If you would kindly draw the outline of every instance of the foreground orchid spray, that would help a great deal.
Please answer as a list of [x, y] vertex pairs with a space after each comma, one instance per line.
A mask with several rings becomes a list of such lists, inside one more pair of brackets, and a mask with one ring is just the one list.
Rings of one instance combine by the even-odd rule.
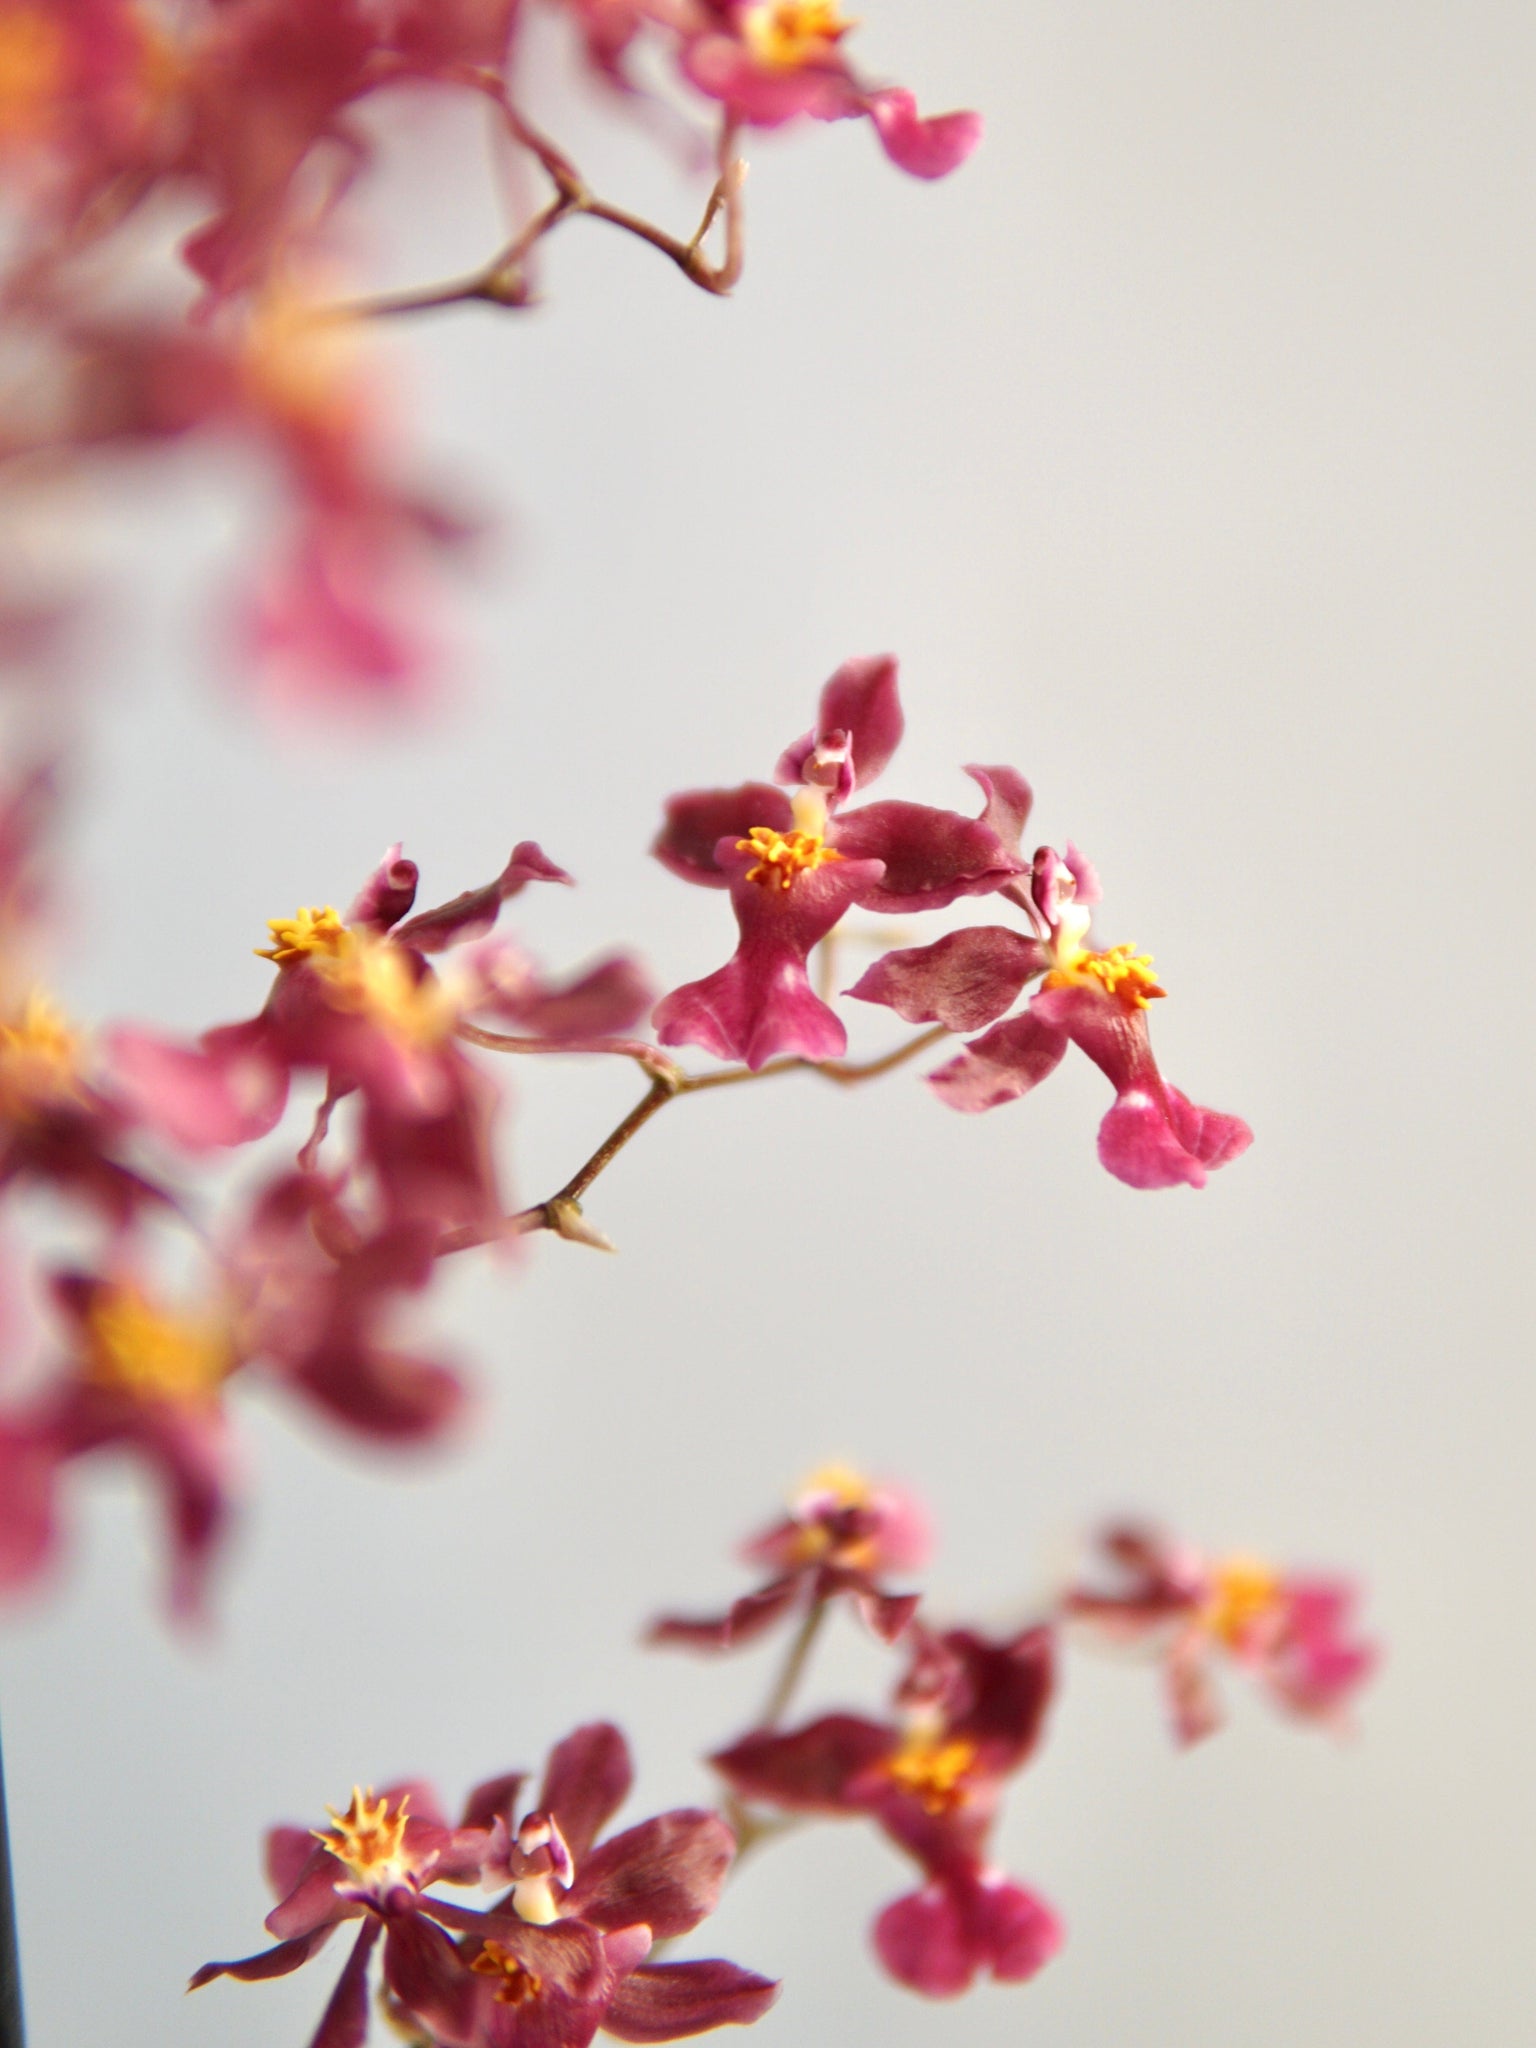
[[[534, 900], [557, 912], [576, 878], [530, 838], [488, 879], [421, 909], [416, 854], [395, 843], [227, 938], [250, 1000], [198, 1031], [127, 1017], [85, 1026], [52, 993], [62, 947], [59, 844], [75, 760], [49, 694], [74, 668], [94, 594], [83, 558], [35, 588], [25, 551], [0, 555], [0, 662], [15, 674], [0, 775], [0, 1189], [6, 1200], [0, 1345], [19, 1367], [0, 1407], [0, 1594], [23, 1599], [56, 1584], [72, 1539], [80, 1470], [116, 1456], [145, 1476], [164, 1529], [166, 1610], [180, 1630], [206, 1641], [246, 1492], [241, 1410], [264, 1389], [367, 1446], [427, 1447], [466, 1432], [480, 1383], [433, 1327], [445, 1276], [476, 1253], [510, 1287], [537, 1235], [611, 1252], [591, 1190], [674, 1100], [783, 1078], [865, 1085], [932, 1055], [924, 1084], [943, 1107], [978, 1114], [1030, 1093], [1076, 1046], [1110, 1083], [1097, 1157], [1129, 1189], [1198, 1188], [1251, 1144], [1248, 1124], [1182, 1094], [1154, 1059], [1149, 1018], [1167, 994], [1147, 953], [1095, 933], [1100, 879], [1074, 842], [1032, 843], [1033, 788], [1016, 766], [969, 764], [966, 808], [868, 792], [895, 762], [907, 722], [896, 657], [843, 660], [762, 779], [662, 793], [651, 857], [695, 890], [697, 977], [661, 990], [632, 943], [551, 973], [509, 927]], [[0, 132], [7, 343], [29, 370], [0, 397], [0, 464], [23, 525], [62, 483], [154, 468], [175, 448], [233, 451], [272, 488], [224, 609], [225, 635], [264, 706], [309, 718], [430, 706], [446, 565], [470, 560], [478, 519], [401, 475], [402, 418], [368, 349], [369, 325], [456, 307], [517, 314], [536, 304], [545, 243], [579, 218], [629, 236], [714, 299], [731, 293], [745, 269], [744, 145], [763, 132], [856, 121], [897, 169], [928, 182], [958, 170], [982, 137], [975, 113], [929, 114], [853, 56], [855, 22], [820, 0], [0, 0]], [[1139, 1522], [1111, 1523], [1084, 1574], [1001, 1623], [929, 1612], [930, 1518], [908, 1483], [828, 1464], [742, 1549], [755, 1581], [722, 1606], [653, 1617], [648, 1643], [708, 1657], [781, 1645], [761, 1713], [728, 1740], [700, 1731], [709, 1797], [607, 1833], [633, 1782], [626, 1736], [598, 1720], [557, 1742], [534, 1794], [520, 1769], [481, 1782], [452, 1822], [424, 1783], [359, 1782], [319, 1826], [275, 1826], [266, 1843], [271, 1947], [196, 1970], [191, 1988], [293, 1974], [343, 1934], [309, 2048], [360, 2048], [374, 2020], [418, 2048], [582, 2048], [597, 2035], [659, 2043], [761, 2018], [780, 1984], [730, 1960], [671, 1954], [712, 1913], [739, 1862], [827, 1820], [868, 1822], [893, 1853], [906, 1888], [870, 1909], [873, 1954], [890, 1979], [930, 1999], [1033, 1978], [1063, 1947], [1066, 1911], [1005, 1869], [997, 1839], [1015, 1782], [1042, 1766], [1066, 1657], [1095, 1642], [1134, 1648], [1159, 1662], [1180, 1745], [1218, 1727], [1215, 1669], [1228, 1662], [1291, 1719], [1340, 1728], [1378, 1652], [1355, 1633], [1351, 1582], [1199, 1553]], [[484, 111], [515, 202], [509, 237], [470, 275], [377, 293], [357, 276], [351, 190], [406, 131], [426, 91]], [[602, 108], [706, 171], [697, 227], [681, 235], [596, 192], [523, 94], [532, 18], [561, 35]], [[516, 1107], [552, 1068], [635, 1066], [642, 1095], [550, 1193], [513, 1195]], [[881, 1698], [791, 1720], [834, 1616], [888, 1661]], [[22, 2048], [8, 1877], [0, 1889], [0, 2048]], [[849, 1026], [894, 1028], [874, 1056], [849, 1058]], [[712, 772], [710, 732], [693, 724], [674, 750]]]

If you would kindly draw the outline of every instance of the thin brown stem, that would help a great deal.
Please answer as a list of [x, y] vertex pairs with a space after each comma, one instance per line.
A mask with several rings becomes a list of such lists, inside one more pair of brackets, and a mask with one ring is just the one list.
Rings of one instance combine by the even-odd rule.
[[805, 1671], [829, 1609], [829, 1602], [823, 1598], [814, 1599], [790, 1643], [784, 1662], [766, 1700], [757, 1724], [758, 1731], [774, 1731], [786, 1714]]
[[[650, 1077], [650, 1089], [558, 1192], [544, 1202], [505, 1218], [495, 1236], [510, 1236], [549, 1230], [576, 1241], [612, 1250], [607, 1240], [581, 1221], [581, 1198], [637, 1133], [670, 1101], [679, 1096], [799, 1071], [819, 1074], [841, 1086], [851, 1086], [892, 1071], [947, 1035], [946, 1028], [937, 1024], [880, 1058], [863, 1063], [817, 1062], [791, 1057], [770, 1062], [755, 1071], [741, 1066], [705, 1075], [690, 1075], [677, 1068], [661, 1050], [644, 1041], [608, 1038], [560, 1042], [502, 1034], [461, 1022], [457, 1034], [467, 1042], [498, 1052], [537, 1054], [586, 1052], [615, 1054], [635, 1060]], [[463, 1225], [438, 1238], [438, 1256], [469, 1249], [488, 1241], [486, 1232]]]
[[[737, 125], [728, 118], [723, 120], [717, 153], [718, 174], [695, 233], [686, 241], [640, 216], [597, 198], [569, 157], [518, 110], [500, 74], [484, 67], [464, 66], [454, 74], [459, 83], [485, 95], [499, 113], [513, 142], [534, 156], [554, 186], [555, 195], [501, 251], [475, 272], [431, 285], [365, 297], [321, 309], [317, 317], [327, 320], [386, 318], [474, 304], [521, 310], [535, 302], [525, 270], [533, 248], [570, 216], [584, 214], [611, 224], [665, 254], [694, 285], [716, 296], [727, 295], [740, 278], [744, 264], [744, 220], [741, 196], [747, 166], [736, 154]], [[702, 247], [717, 218], [724, 216], [725, 246], [720, 264], [711, 264]]]

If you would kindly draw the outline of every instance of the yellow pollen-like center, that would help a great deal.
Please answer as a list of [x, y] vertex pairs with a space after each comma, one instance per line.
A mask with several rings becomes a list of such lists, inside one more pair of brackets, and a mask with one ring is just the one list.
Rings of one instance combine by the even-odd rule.
[[494, 1939], [486, 1938], [470, 1966], [474, 1973], [499, 1979], [493, 1992], [496, 2002], [518, 2006], [538, 1997], [542, 1987], [541, 1979], [507, 1951], [503, 1945]]
[[334, 1824], [331, 1828], [311, 1831], [315, 1838], [361, 1880], [376, 1879], [385, 1873], [406, 1875], [410, 1866], [403, 1850], [409, 1794], [392, 1807], [386, 1797], [375, 1799], [372, 1790], [354, 1787], [349, 1807], [342, 1813], [328, 1806], [326, 1810]]
[[1203, 1628], [1231, 1648], [1239, 1648], [1256, 1624], [1274, 1612], [1281, 1597], [1281, 1575], [1259, 1558], [1237, 1554], [1217, 1564], [1211, 1574], [1211, 1587], [1200, 1617]]
[[301, 908], [294, 917], [268, 921], [274, 945], [257, 953], [285, 969], [305, 962], [323, 985], [326, 996], [335, 1008], [364, 1014], [404, 1042], [418, 1046], [438, 1043], [449, 1033], [455, 1020], [454, 1003], [435, 976], [417, 974], [405, 952], [385, 936], [346, 927], [333, 907]]
[[823, 58], [857, 22], [841, 15], [835, 0], [767, 0], [748, 9], [742, 24], [742, 33], [755, 59], [769, 69], [789, 70]]
[[237, 1363], [227, 1324], [219, 1316], [176, 1317], [155, 1308], [135, 1288], [125, 1285], [105, 1288], [86, 1311], [87, 1375], [95, 1385], [139, 1399], [190, 1402], [211, 1399]]
[[258, 407], [295, 423], [333, 431], [347, 426], [357, 416], [364, 398], [364, 384], [359, 375], [356, 338], [351, 322], [317, 317], [316, 306], [327, 295], [319, 279], [283, 282], [268, 289], [255, 306], [244, 338], [243, 367], [246, 383]]
[[55, 105], [65, 91], [69, 49], [64, 31], [45, 9], [29, 6], [0, 8], [0, 139], [31, 141], [46, 135]]
[[1129, 1010], [1145, 1009], [1151, 1001], [1167, 994], [1155, 979], [1152, 957], [1123, 944], [1098, 953], [1080, 948], [1066, 954], [1045, 978], [1045, 988], [1098, 985]]
[[966, 1779], [976, 1759], [976, 1745], [964, 1738], [938, 1739], [920, 1732], [907, 1736], [898, 1752], [885, 1765], [886, 1772], [900, 1788], [915, 1797], [927, 1813], [937, 1816], [952, 1812], [963, 1800]]
[[818, 834], [796, 830], [784, 835], [769, 827], [758, 827], [736, 842], [736, 850], [757, 855], [756, 865], [747, 870], [746, 879], [764, 886], [777, 886], [787, 891], [798, 874], [815, 870], [827, 862], [839, 860], [843, 857]]
[[867, 1507], [872, 1502], [873, 1490], [867, 1478], [854, 1468], [839, 1462], [829, 1462], [809, 1475], [799, 1490], [797, 1501], [831, 1495], [839, 1508]]
[[14, 1020], [0, 1024], [0, 1113], [17, 1116], [46, 1105], [77, 1099], [80, 1093], [77, 1071], [78, 1037], [62, 1013], [42, 992], [32, 991]]
[[283, 967], [318, 954], [334, 957], [347, 948], [353, 936], [334, 908], [328, 905], [323, 907], [301, 907], [292, 917], [267, 920], [273, 943], [267, 949], [256, 949], [257, 955]]

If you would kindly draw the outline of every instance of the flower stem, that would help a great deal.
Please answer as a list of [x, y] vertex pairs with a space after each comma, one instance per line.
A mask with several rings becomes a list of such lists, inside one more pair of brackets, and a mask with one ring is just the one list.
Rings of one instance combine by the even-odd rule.
[[[498, 1033], [461, 1022], [456, 1035], [487, 1050], [524, 1054], [611, 1053], [634, 1060], [651, 1079], [647, 1093], [563, 1186], [547, 1200], [505, 1218], [499, 1236], [523, 1235], [545, 1230], [612, 1250], [606, 1239], [571, 1225], [580, 1216], [580, 1198], [652, 1117], [675, 1097], [801, 1071], [817, 1074], [839, 1086], [851, 1086], [880, 1076], [913, 1059], [948, 1034], [946, 1026], [934, 1025], [883, 1056], [863, 1063], [815, 1062], [793, 1056], [771, 1061], [755, 1071], [743, 1066], [701, 1075], [686, 1074], [660, 1049], [644, 1041], [618, 1038], [554, 1041]], [[488, 1240], [483, 1229], [461, 1228], [443, 1233], [437, 1244], [438, 1256], [476, 1247]]]
[[766, 1701], [757, 1725], [760, 1730], [775, 1730], [786, 1714], [805, 1671], [829, 1607], [827, 1599], [815, 1599], [808, 1609], [790, 1645], [783, 1665]]
[[24, 2048], [25, 2039], [22, 2009], [20, 1968], [2, 1758], [0, 1761], [0, 2048]]

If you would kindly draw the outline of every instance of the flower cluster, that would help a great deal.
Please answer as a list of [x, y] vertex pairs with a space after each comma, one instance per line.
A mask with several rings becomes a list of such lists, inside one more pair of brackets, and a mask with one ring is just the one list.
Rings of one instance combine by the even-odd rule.
[[[0, 1422], [0, 1586], [30, 1584], [58, 1550], [57, 1475], [98, 1448], [121, 1448], [150, 1466], [167, 1501], [175, 1611], [197, 1613], [234, 1484], [226, 1399], [235, 1378], [272, 1377], [345, 1427], [375, 1438], [424, 1441], [442, 1434], [463, 1405], [464, 1386], [451, 1367], [402, 1343], [396, 1323], [446, 1254], [543, 1230], [606, 1246], [581, 1209], [583, 1194], [654, 1110], [713, 1077], [686, 1073], [663, 1048], [689, 1043], [737, 1066], [735, 1080], [802, 1066], [846, 1079], [877, 1073], [954, 1032], [981, 1032], [928, 1078], [940, 1100], [973, 1111], [1012, 1098], [1049, 1072], [1073, 1040], [1106, 1072], [1116, 1093], [1098, 1136], [1103, 1164], [1137, 1188], [1200, 1183], [1251, 1138], [1239, 1118], [1196, 1106], [1160, 1076], [1147, 1038], [1147, 1005], [1163, 993], [1144, 954], [1089, 942], [1097, 879], [1076, 849], [1022, 851], [1032, 792], [1010, 766], [970, 767], [981, 801], [974, 814], [863, 794], [896, 753], [904, 723], [894, 659], [850, 660], [822, 690], [816, 724], [781, 754], [772, 780], [673, 796], [653, 852], [682, 879], [728, 894], [740, 936], [726, 965], [655, 1000], [636, 955], [618, 950], [571, 977], [550, 980], [497, 920], [526, 888], [569, 886], [572, 878], [532, 841], [519, 842], [494, 880], [419, 911], [417, 866], [390, 847], [346, 909], [311, 904], [270, 920], [261, 1009], [189, 1041], [121, 1023], [92, 1050], [21, 967], [44, 896], [37, 842], [50, 805], [46, 775], [20, 778], [0, 819], [4, 1007], [0, 1011], [0, 1186], [41, 1185], [96, 1219], [101, 1253], [52, 1273], [47, 1292], [58, 1331], [39, 1392]], [[750, 1552], [769, 1578], [722, 1617], [666, 1621], [671, 1641], [745, 1642], [787, 1612], [847, 1592], [887, 1640], [902, 1632], [914, 1602], [878, 1580], [921, 1565], [926, 1539], [914, 1504], [830, 1472]], [[507, 1209], [503, 1099], [484, 1055], [609, 1054], [639, 1063], [651, 1093], [562, 1190], [525, 1211]], [[987, 896], [1019, 913], [1018, 925], [971, 925], [880, 956], [846, 993], [929, 1029], [866, 1069], [843, 1065], [847, 1030], [828, 997], [811, 986], [811, 954], [835, 969], [837, 929], [849, 911], [910, 916]], [[273, 1133], [300, 1092], [313, 1110], [302, 1145], [238, 1192], [167, 1285], [165, 1241], [193, 1216], [184, 1180]], [[629, 1036], [651, 1013], [660, 1045]]]
[[[993, 894], [1023, 914], [1023, 926], [977, 925], [880, 957], [847, 993], [948, 1032], [986, 1031], [929, 1079], [940, 1099], [961, 1110], [982, 1111], [1025, 1093], [1053, 1070], [1073, 1041], [1102, 1069], [1116, 1093], [1099, 1133], [1099, 1156], [1110, 1173], [1140, 1189], [1204, 1184], [1208, 1171], [1240, 1155], [1253, 1136], [1241, 1118], [1199, 1107], [1162, 1078], [1151, 1050], [1146, 1011], [1162, 995], [1149, 957], [1122, 943], [1100, 951], [1089, 944], [1090, 912], [1100, 892], [1094, 870], [1070, 844], [1064, 856], [1045, 846], [1027, 860], [1019, 850], [1033, 804], [1030, 786], [1012, 767], [968, 767], [984, 801], [975, 817], [897, 800], [843, 807], [886, 768], [904, 731], [893, 658], [850, 661], [824, 686], [816, 726], [781, 756], [773, 782], [685, 793], [671, 799], [654, 852], [673, 872], [694, 883], [728, 889], [741, 936], [727, 966], [666, 996], [654, 1020], [663, 1044], [694, 1044], [758, 1070], [777, 1054], [824, 1062], [846, 1050], [846, 1027], [810, 985], [806, 959], [852, 909], [907, 914], [947, 908], [959, 899]], [[1039, 984], [1023, 1012], [1006, 1016], [1030, 983]]]
[[[431, 1284], [444, 1249], [505, 1236], [495, 1139], [501, 1092], [454, 1035], [464, 1009], [537, 1029], [546, 1045], [629, 1026], [652, 997], [633, 959], [617, 953], [569, 981], [549, 981], [516, 942], [492, 931], [502, 903], [533, 881], [569, 881], [531, 842], [520, 845], [495, 881], [413, 916], [417, 869], [392, 847], [342, 919], [330, 906], [271, 921], [269, 997], [256, 1017], [210, 1030], [194, 1045], [122, 1025], [93, 1050], [22, 968], [41, 901], [39, 842], [51, 803], [48, 778], [34, 774], [17, 785], [0, 815], [0, 968], [0, 1190], [42, 1189], [95, 1226], [98, 1249], [47, 1273], [46, 1302], [55, 1333], [44, 1337], [38, 1386], [0, 1420], [0, 1589], [24, 1588], [44, 1576], [60, 1550], [59, 1475], [83, 1456], [116, 1449], [144, 1463], [164, 1496], [171, 1562], [170, 1607], [181, 1618], [199, 1617], [237, 1482], [228, 1403], [235, 1380], [273, 1380], [331, 1421], [372, 1441], [422, 1444], [444, 1435], [464, 1408], [465, 1383], [450, 1365], [401, 1341], [400, 1311]], [[201, 1158], [272, 1132], [296, 1083], [319, 1093], [313, 1127], [295, 1162], [268, 1164], [253, 1186], [240, 1188], [212, 1232], [195, 1230], [181, 1182]], [[349, 1121], [345, 1135], [331, 1131], [338, 1107]]]
[[[894, 1980], [933, 1998], [960, 1994], [982, 1975], [1008, 1983], [1028, 1980], [1057, 1953], [1065, 1934], [1055, 1908], [995, 1864], [990, 1851], [1006, 1784], [1032, 1762], [1040, 1748], [1064, 1639], [1089, 1632], [1158, 1647], [1165, 1656], [1181, 1743], [1217, 1725], [1205, 1688], [1203, 1661], [1217, 1646], [1230, 1652], [1292, 1717], [1339, 1727], [1346, 1704], [1372, 1670], [1376, 1652], [1348, 1632], [1353, 1590], [1345, 1581], [1286, 1575], [1245, 1557], [1213, 1565], [1149, 1532], [1113, 1527], [1101, 1541], [1122, 1582], [1102, 1594], [1072, 1587], [1028, 1625], [1000, 1637], [969, 1626], [934, 1626], [911, 1594], [896, 1595], [881, 1582], [885, 1570], [906, 1571], [921, 1560], [908, 1541], [916, 1510], [908, 1495], [839, 1469], [812, 1479], [781, 1524], [748, 1546], [747, 1556], [794, 1562], [795, 1571], [741, 1600], [720, 1622], [659, 1621], [649, 1631], [652, 1641], [710, 1651], [740, 1647], [805, 1601], [784, 1669], [760, 1723], [709, 1759], [725, 1783], [746, 1846], [805, 1818], [866, 1819], [917, 1869], [918, 1885], [881, 1908], [870, 1930], [877, 1957]], [[899, 1649], [902, 1661], [885, 1718], [834, 1710], [791, 1728], [781, 1726], [820, 1620], [843, 1592], [850, 1593], [874, 1635]]]
[[[576, 1730], [552, 1751], [534, 1805], [523, 1810], [523, 1774], [496, 1776], [471, 1792], [457, 1826], [445, 1819], [430, 1788], [417, 1784], [355, 1792], [324, 1828], [277, 1827], [268, 1837], [266, 1863], [278, 1901], [265, 1922], [277, 1945], [240, 1961], [205, 1964], [192, 1978], [193, 1990], [223, 1975], [253, 1981], [289, 1974], [309, 1961], [343, 1923], [358, 1923], [353, 1943], [310, 2048], [357, 2048], [367, 2033], [370, 1969], [377, 1949], [391, 2016], [438, 2048], [585, 2048], [599, 2029], [628, 2042], [663, 2042], [759, 2018], [777, 1996], [777, 1984], [727, 1961], [650, 1962], [653, 1946], [688, 1934], [713, 1910], [735, 1855], [735, 1840], [719, 1816], [699, 1809], [675, 1809], [598, 1840], [630, 1789], [632, 1774], [626, 1740], [611, 1724], [593, 1724]], [[473, 1908], [440, 1895], [438, 1886], [479, 1887], [497, 1896]]]
[[1210, 1669], [1223, 1655], [1248, 1673], [1276, 1706], [1297, 1717], [1343, 1728], [1353, 1694], [1376, 1666], [1377, 1650], [1350, 1633], [1355, 1592], [1350, 1582], [1331, 1575], [1285, 1572], [1248, 1553], [1211, 1559], [1149, 1527], [1124, 1523], [1102, 1532], [1092, 1580], [1070, 1590], [1063, 1610], [1085, 1635], [1109, 1644], [1142, 1650], [1160, 1662], [1175, 1736], [1185, 1746], [1211, 1734], [1224, 1719]]
[[[719, 171], [697, 234], [679, 237], [597, 197], [511, 91], [528, 10], [510, 0], [145, 0], [0, 0], [0, 173], [8, 254], [0, 262], [15, 399], [0, 407], [0, 449], [13, 490], [33, 491], [102, 456], [150, 458], [190, 439], [243, 448], [279, 480], [277, 529], [251, 556], [233, 605], [234, 638], [247, 666], [278, 699], [393, 705], [416, 696], [439, 661], [435, 616], [443, 567], [477, 524], [438, 494], [401, 479], [394, 404], [356, 343], [362, 317], [465, 300], [508, 309], [531, 304], [533, 250], [566, 219], [584, 213], [641, 237], [707, 290], [728, 291], [741, 267], [739, 133], [793, 121], [865, 118], [899, 166], [926, 179], [955, 168], [980, 140], [976, 115], [919, 116], [910, 93], [867, 83], [845, 55], [851, 24], [821, 0], [558, 0], [600, 85], [593, 112], [628, 117], [628, 102], [652, 96], [641, 46], [654, 45], [718, 140]], [[347, 201], [376, 161], [418, 121], [424, 87], [490, 108], [508, 148], [534, 167], [553, 194], [473, 276], [390, 299], [337, 300], [354, 236]], [[6, 592], [0, 563], [0, 616], [29, 629], [38, 622], [30, 594]], [[169, 261], [147, 231], [160, 216], [194, 221]], [[0, 656], [35, 666], [44, 654], [31, 630], [3, 635]], [[717, 214], [726, 217], [726, 254], [712, 263], [702, 246]]]

